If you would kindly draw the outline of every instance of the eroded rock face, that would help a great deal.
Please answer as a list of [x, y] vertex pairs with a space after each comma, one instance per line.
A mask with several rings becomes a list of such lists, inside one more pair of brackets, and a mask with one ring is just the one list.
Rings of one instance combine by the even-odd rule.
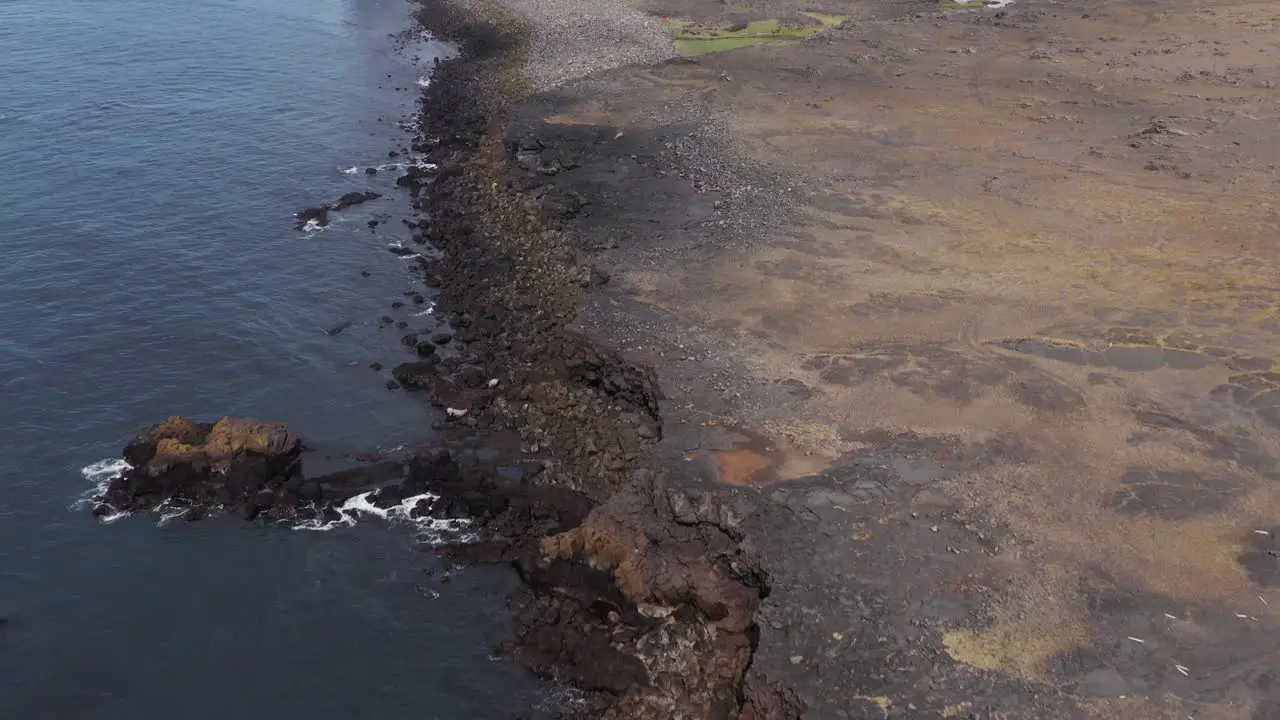
[[[610, 571], [618, 587], [627, 599], [638, 606], [677, 608], [686, 605], [696, 608], [706, 620], [729, 632], [744, 632], [751, 624], [759, 599], [758, 589], [747, 585], [729, 567], [713, 561], [714, 555], [734, 554], [737, 545], [722, 533], [711, 534], [676, 524], [669, 513], [660, 513], [647, 498], [637, 494], [619, 494], [592, 513], [580, 527], [542, 540], [542, 550], [547, 557], [582, 562], [591, 567]], [[707, 553], [708, 545], [717, 553]]]
[[760, 682], [756, 679], [749, 678], [744, 687], [744, 700], [742, 709], [737, 720], [800, 720], [803, 716], [806, 708], [793, 692], [775, 685]]
[[215, 423], [196, 423], [184, 417], [173, 417], [143, 431], [126, 446], [123, 456], [131, 466], [122, 476], [113, 481], [99, 501], [98, 512], [148, 510], [168, 501], [178, 505], [196, 508], [249, 504], [262, 509], [288, 502], [302, 504], [317, 493], [301, 476], [301, 440], [281, 424], [244, 419], [224, 418]]
[[579, 334], [566, 332], [563, 343], [565, 368], [575, 381], [596, 389], [611, 397], [617, 398], [645, 411], [660, 427], [661, 419], [659, 402], [661, 395], [656, 375], [650, 367], [627, 361], [615, 352], [602, 348]]
[[[525, 659], [576, 669], [576, 682], [585, 689], [592, 686], [591, 665], [605, 665], [610, 652], [623, 654], [628, 662], [612, 661], [620, 670], [629, 668], [630, 681], [624, 688], [600, 687], [615, 696], [605, 704], [613, 714], [605, 717], [653, 718], [678, 716], [717, 718], [732, 718], [740, 708], [738, 694], [751, 658], [754, 616], [765, 589], [758, 561], [708, 513], [707, 522], [684, 524], [676, 516], [688, 517], [689, 508], [706, 506], [706, 502], [681, 496], [676, 504], [661, 495], [623, 492], [593, 510], [580, 525], [541, 540], [541, 565], [552, 567], [562, 563], [577, 573], [561, 572], [557, 588], [579, 588], [570, 598], [544, 598], [543, 615], [527, 627], [521, 645]], [[567, 638], [593, 634], [606, 639], [605, 650], [586, 652], [595, 646], [585, 637], [575, 640], [576, 649], [566, 647], [555, 661], [538, 657], [548, 652], [538, 638], [550, 625]], [[591, 571], [609, 580], [606, 589], [572, 581]]]
[[[474, 518], [486, 541], [450, 550], [455, 556], [475, 561], [511, 563], [537, 596], [517, 617], [515, 636], [506, 648], [532, 669], [556, 677], [585, 691], [592, 717], [664, 720], [674, 717], [734, 719], [744, 701], [740, 694], [753, 650], [754, 615], [766, 588], [759, 562], [727, 529], [737, 521], [732, 512], [704, 498], [671, 493], [621, 493], [594, 507], [583, 493], [526, 483], [496, 484], [491, 476], [461, 477], [454, 483], [428, 482], [430, 490], [441, 495], [433, 511]], [[752, 718], [793, 718], [799, 715], [776, 714], [788, 701], [761, 690]]]

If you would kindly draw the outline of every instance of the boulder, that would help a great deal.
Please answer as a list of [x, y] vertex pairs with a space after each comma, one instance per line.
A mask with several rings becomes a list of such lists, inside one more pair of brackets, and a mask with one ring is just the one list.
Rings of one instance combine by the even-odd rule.
[[662, 398], [656, 373], [651, 367], [628, 361], [615, 352], [597, 346], [584, 336], [576, 333], [566, 333], [563, 339], [564, 364], [569, 376], [578, 383], [595, 388], [614, 399], [625, 402], [650, 417], [660, 432], [661, 424], [660, 402]]
[[430, 389], [440, 382], [438, 371], [435, 363], [429, 362], [411, 362], [398, 365], [392, 372], [394, 378], [403, 386], [413, 389]]
[[371, 191], [354, 191], [343, 195], [336, 202], [323, 204], [318, 206], [305, 208], [295, 213], [295, 229], [304, 230], [308, 224], [313, 221], [320, 227], [324, 227], [330, 224], [329, 213], [333, 211], [341, 211], [349, 207], [379, 198], [381, 194]]
[[416, 189], [427, 183], [430, 179], [436, 176], [437, 172], [435, 166], [429, 166], [411, 165], [406, 168], [405, 174], [397, 178], [396, 182], [397, 186]]
[[409, 390], [424, 390], [429, 394], [432, 404], [464, 413], [487, 401], [491, 394], [483, 384], [472, 387], [461, 385], [452, 378], [442, 376], [438, 367], [439, 358], [433, 355], [429, 355], [417, 362], [403, 363], [392, 370], [393, 377], [400, 385]]
[[329, 223], [329, 219], [328, 214], [330, 209], [328, 205], [320, 205], [320, 206], [305, 208], [295, 213], [295, 229], [300, 230], [305, 229], [308, 224], [313, 221], [320, 227], [326, 227]]
[[330, 209], [334, 211], [340, 211], [352, 206], [364, 203], [382, 197], [379, 193], [368, 191], [356, 191], [347, 193], [342, 196], [335, 202], [330, 205]]

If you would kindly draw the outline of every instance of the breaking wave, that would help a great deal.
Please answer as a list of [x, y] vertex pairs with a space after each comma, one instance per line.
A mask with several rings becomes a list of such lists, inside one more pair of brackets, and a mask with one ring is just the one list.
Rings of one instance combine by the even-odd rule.
[[109, 458], [89, 464], [81, 469], [82, 476], [91, 483], [92, 487], [79, 497], [70, 508], [76, 511], [86, 511], [100, 507], [106, 507], [108, 511], [98, 517], [102, 523], [110, 523], [129, 515], [128, 512], [116, 510], [110, 506], [97, 500], [106, 493], [111, 481], [121, 476], [131, 466], [121, 458]]
[[408, 524], [414, 526], [419, 540], [426, 543], [453, 542], [467, 542], [474, 539], [474, 534], [468, 531], [472, 523], [469, 519], [451, 518], [414, 517], [413, 512], [424, 500], [428, 505], [440, 497], [430, 492], [405, 498], [399, 503], [386, 508], [377, 507], [371, 500], [374, 495], [372, 491], [352, 497], [336, 508], [338, 518], [327, 520], [320, 518], [295, 524], [294, 530], [324, 531], [353, 526], [363, 517], [375, 517], [392, 524]]

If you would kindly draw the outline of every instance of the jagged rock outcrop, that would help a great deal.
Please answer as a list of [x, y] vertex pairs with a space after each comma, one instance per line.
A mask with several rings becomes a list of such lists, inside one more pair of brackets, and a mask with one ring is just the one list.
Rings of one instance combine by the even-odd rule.
[[130, 467], [110, 484], [98, 503], [99, 512], [148, 510], [167, 502], [184, 507], [204, 509], [211, 507], [248, 504], [258, 510], [286, 502], [293, 505], [313, 502], [320, 498], [315, 482], [304, 481], [301, 474], [302, 441], [282, 424], [243, 419], [224, 418], [215, 423], [196, 423], [184, 417], [172, 417], [139, 433], [125, 448], [124, 457]]
[[597, 389], [606, 395], [628, 403], [646, 413], [660, 429], [661, 422], [660, 407], [661, 393], [656, 375], [651, 367], [628, 361], [615, 352], [601, 347], [580, 334], [565, 331], [563, 343], [564, 363], [569, 376], [583, 385]]

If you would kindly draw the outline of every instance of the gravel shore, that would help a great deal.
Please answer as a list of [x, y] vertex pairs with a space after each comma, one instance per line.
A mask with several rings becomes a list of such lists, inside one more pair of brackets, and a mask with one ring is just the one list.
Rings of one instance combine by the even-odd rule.
[[656, 64], [675, 56], [671, 35], [656, 19], [619, 0], [456, 0], [455, 8], [473, 19], [486, 19], [498, 27], [518, 33], [526, 39], [520, 71], [530, 90], [537, 92], [549, 90], [573, 80], [628, 65]]

